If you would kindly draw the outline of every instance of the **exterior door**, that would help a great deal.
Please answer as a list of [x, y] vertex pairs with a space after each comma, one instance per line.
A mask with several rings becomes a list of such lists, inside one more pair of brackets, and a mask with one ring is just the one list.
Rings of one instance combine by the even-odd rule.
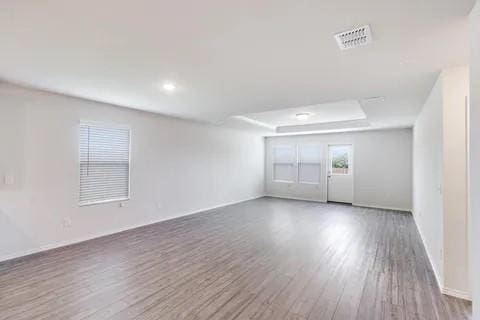
[[344, 145], [329, 145], [328, 150], [329, 157], [328, 162], [327, 200], [332, 202], [353, 203], [353, 150], [352, 145], [342, 144]]

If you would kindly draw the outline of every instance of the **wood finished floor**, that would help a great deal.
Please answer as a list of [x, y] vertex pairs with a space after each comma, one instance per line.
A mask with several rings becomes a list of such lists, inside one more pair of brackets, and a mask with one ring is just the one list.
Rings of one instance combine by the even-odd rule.
[[125, 232], [37, 255], [0, 264], [0, 319], [191, 319], [298, 319], [470, 319], [471, 305], [465, 301], [441, 295], [411, 215], [404, 213], [352, 207], [344, 205], [262, 198]]

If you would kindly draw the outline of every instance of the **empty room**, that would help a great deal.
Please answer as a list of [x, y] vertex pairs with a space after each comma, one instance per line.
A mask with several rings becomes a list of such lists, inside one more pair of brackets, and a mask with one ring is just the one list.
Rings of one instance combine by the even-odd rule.
[[342, 319], [389, 320], [480, 319], [480, 39], [480, 0], [461, 0], [225, 1], [1, 0], [0, 5], [0, 320], [197, 320], [236, 319], [307, 320]]

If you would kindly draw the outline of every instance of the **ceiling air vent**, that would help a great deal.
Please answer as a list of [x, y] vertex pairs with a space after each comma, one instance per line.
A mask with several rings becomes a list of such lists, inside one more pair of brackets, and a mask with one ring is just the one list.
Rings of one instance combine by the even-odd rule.
[[372, 36], [370, 26], [366, 24], [366, 26], [359, 27], [351, 30], [339, 33], [334, 36], [340, 49], [345, 50], [361, 46], [368, 44], [372, 42]]

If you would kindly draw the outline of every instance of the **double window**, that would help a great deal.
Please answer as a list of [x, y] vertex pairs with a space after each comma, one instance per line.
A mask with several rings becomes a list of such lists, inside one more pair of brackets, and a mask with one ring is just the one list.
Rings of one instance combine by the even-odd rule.
[[130, 170], [130, 131], [128, 128], [100, 126], [92, 124], [80, 123], [80, 141], [79, 146], [80, 150], [80, 192], [79, 205], [86, 205], [114, 201], [126, 200], [129, 198]]
[[321, 172], [322, 150], [320, 146], [297, 146], [291, 145], [289, 146], [275, 146], [273, 149], [273, 180], [277, 182], [283, 182], [292, 183], [296, 182], [304, 184], [319, 184], [321, 180]]

